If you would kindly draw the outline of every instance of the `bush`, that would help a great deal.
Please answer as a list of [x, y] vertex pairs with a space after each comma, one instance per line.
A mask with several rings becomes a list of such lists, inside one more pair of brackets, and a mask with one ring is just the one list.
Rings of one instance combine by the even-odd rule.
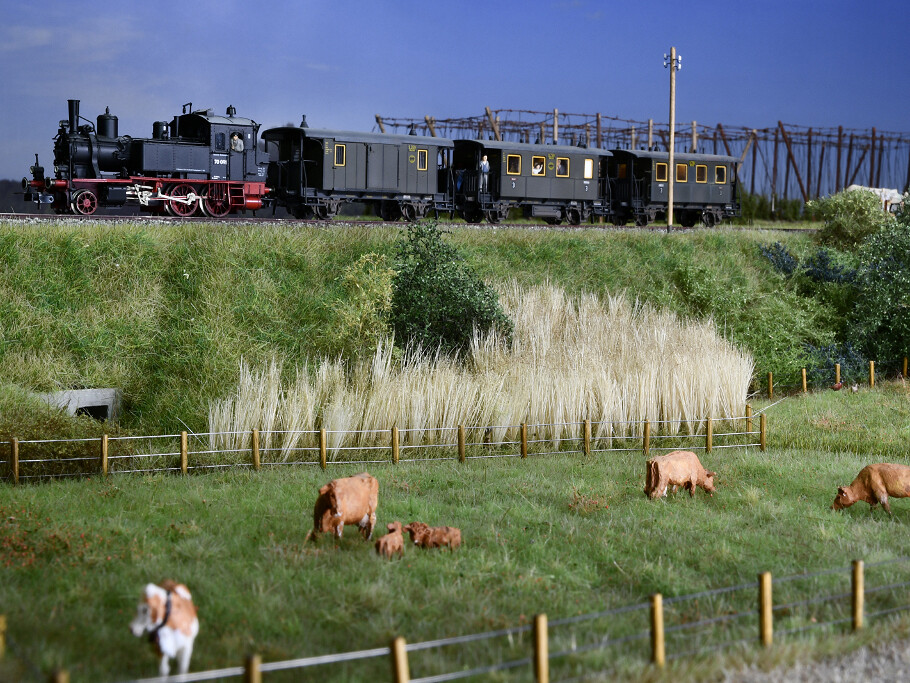
[[886, 226], [867, 240], [860, 251], [860, 267], [857, 278], [858, 294], [855, 303], [852, 323], [849, 332], [851, 340], [866, 353], [868, 357], [885, 368], [894, 368], [910, 350], [910, 227], [899, 221], [891, 221]]
[[865, 238], [873, 234], [887, 224], [894, 222], [891, 215], [882, 211], [879, 198], [873, 192], [862, 190], [841, 192], [831, 196], [807, 202], [806, 211], [824, 220], [825, 226], [817, 233], [820, 243], [847, 249], [856, 249]]
[[481, 332], [496, 330], [505, 340], [511, 341], [513, 325], [501, 308], [497, 293], [483, 282], [467, 265], [456, 249], [443, 241], [443, 233], [433, 221], [409, 225], [406, 236], [397, 243], [395, 270], [390, 321], [397, 340], [404, 344], [417, 344], [426, 349], [441, 348], [445, 353], [456, 354], [468, 349], [475, 327]]
[[367, 358], [373, 355], [381, 338], [387, 334], [392, 297], [392, 284], [396, 273], [388, 266], [385, 255], [369, 253], [363, 255], [355, 262], [345, 268], [339, 280], [346, 295], [332, 303], [335, 319], [332, 329], [335, 348], [349, 359]]

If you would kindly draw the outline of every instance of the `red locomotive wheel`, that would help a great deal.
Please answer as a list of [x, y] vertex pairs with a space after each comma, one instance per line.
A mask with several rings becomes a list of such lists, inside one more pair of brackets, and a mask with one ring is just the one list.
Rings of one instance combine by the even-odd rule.
[[93, 215], [98, 207], [98, 201], [96, 196], [91, 190], [80, 190], [75, 193], [72, 198], [71, 205], [73, 212], [82, 215]]
[[199, 205], [199, 196], [193, 186], [182, 183], [173, 187], [168, 194], [176, 199], [168, 201], [168, 209], [171, 214], [179, 217], [190, 217], [195, 213]]
[[220, 218], [229, 214], [231, 210], [229, 194], [227, 186], [218, 184], [219, 185], [210, 185], [204, 190], [202, 204], [203, 211], [207, 216], [215, 218]]

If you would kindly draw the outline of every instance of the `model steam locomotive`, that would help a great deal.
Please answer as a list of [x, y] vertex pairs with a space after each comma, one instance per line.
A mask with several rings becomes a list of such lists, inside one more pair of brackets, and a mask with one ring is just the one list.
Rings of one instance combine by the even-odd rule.
[[430, 215], [457, 214], [467, 221], [499, 223], [513, 211], [551, 223], [579, 224], [596, 220], [622, 225], [630, 221], [642, 226], [666, 216], [669, 173], [674, 173], [674, 213], [682, 226], [711, 225], [740, 213], [736, 157], [678, 152], [671, 171], [667, 151], [589, 148], [584, 140], [572, 146], [418, 136], [311, 129], [306, 123], [264, 130], [259, 141], [259, 123], [238, 116], [231, 106], [223, 117], [188, 105], [170, 122], [154, 122], [152, 139], [118, 136], [117, 118], [107, 111], [93, 124], [79, 117], [79, 100], [69, 100], [69, 120], [62, 120], [55, 140], [54, 176], [47, 176], [36, 160], [31, 179], [23, 179], [26, 200], [49, 204], [59, 213], [93, 214], [100, 206], [118, 206], [135, 201], [143, 211], [185, 217], [200, 214], [216, 217], [265, 207], [284, 208], [294, 217], [329, 219], [346, 203], [365, 203], [386, 220], [416, 220]]

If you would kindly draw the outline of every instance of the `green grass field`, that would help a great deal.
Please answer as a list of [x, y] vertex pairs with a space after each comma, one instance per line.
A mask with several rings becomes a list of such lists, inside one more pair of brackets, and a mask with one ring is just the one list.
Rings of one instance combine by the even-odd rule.
[[[465, 544], [456, 553], [407, 549], [403, 561], [382, 562], [351, 528], [342, 540], [305, 544], [317, 488], [331, 478], [359, 472], [364, 466], [302, 467], [257, 473], [233, 471], [184, 477], [126, 475], [19, 486], [0, 484], [0, 613], [7, 615], [13, 649], [45, 671], [65, 666], [74, 681], [111, 681], [156, 674], [156, 665], [148, 644], [132, 637], [127, 628], [144, 582], [170, 577], [186, 582], [194, 593], [202, 623], [191, 671], [240, 665], [246, 652], [258, 652], [268, 661], [386, 646], [398, 634], [413, 642], [529, 624], [540, 611], [553, 620], [645, 602], [654, 591], [669, 597], [755, 581], [757, 572], [770, 571], [777, 577], [848, 567], [854, 558], [871, 564], [910, 555], [910, 500], [893, 501], [894, 518], [861, 503], [839, 514], [829, 510], [837, 486], [849, 483], [865, 463], [906, 460], [910, 423], [910, 392], [896, 381], [856, 393], [832, 391], [790, 398], [769, 408], [769, 449], [716, 449], [700, 458], [718, 473], [716, 495], [677, 493], [666, 500], [648, 501], [643, 494], [644, 464], [641, 453], [558, 454], [518, 459], [369, 466], [380, 482], [379, 522], [419, 520], [461, 527]], [[862, 636], [844, 636], [849, 624], [782, 638], [767, 653], [753, 647], [673, 661], [662, 675], [648, 665], [648, 638], [600, 651], [553, 660], [553, 680], [606, 669], [605, 680], [705, 680], [718, 676], [722, 668], [756, 660], [764, 666], [846, 649], [895, 633], [893, 623], [880, 619]], [[530, 656], [530, 633], [411, 654], [411, 676], [424, 676]], [[628, 614], [550, 628], [551, 653], [647, 630], [647, 609]], [[677, 603], [668, 609], [667, 627], [756, 607], [751, 589]], [[384, 659], [266, 675], [265, 681], [389, 679], [389, 662]], [[757, 640], [756, 620], [751, 615], [722, 628], [668, 636], [668, 655], [741, 638]], [[850, 590], [848, 571], [775, 585], [775, 604]], [[850, 615], [846, 601], [791, 608], [777, 614], [777, 629], [800, 628]], [[867, 570], [867, 587], [907, 580], [910, 568], [896, 563]], [[900, 592], [868, 598], [867, 610], [906, 602]], [[484, 680], [531, 680], [529, 667], [486, 676]], [[30, 674], [15, 655], [8, 654], [4, 671], [13, 678]]]

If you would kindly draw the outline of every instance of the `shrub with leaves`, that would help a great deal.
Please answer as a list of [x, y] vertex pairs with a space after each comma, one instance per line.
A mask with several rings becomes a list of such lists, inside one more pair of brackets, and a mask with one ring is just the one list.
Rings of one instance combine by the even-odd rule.
[[857, 249], [863, 240], [894, 220], [891, 214], [882, 211], [880, 199], [871, 191], [863, 190], [842, 191], [832, 196], [810, 201], [806, 205], [806, 211], [824, 220], [824, 226], [818, 233], [818, 238], [821, 243], [847, 249]]
[[849, 331], [850, 338], [867, 356], [881, 366], [894, 368], [910, 350], [910, 227], [897, 221], [892, 222], [868, 239], [860, 251], [861, 266], [857, 276], [858, 293]]
[[440, 348], [447, 353], [460, 353], [468, 348], [475, 328], [484, 333], [494, 329], [506, 340], [512, 339], [513, 323], [502, 310], [496, 291], [484, 283], [476, 273], [471, 270], [456, 249], [443, 240], [444, 232], [433, 222], [409, 224], [406, 235], [396, 244], [396, 258], [390, 322], [397, 339], [403, 344], [418, 344], [426, 349]]

